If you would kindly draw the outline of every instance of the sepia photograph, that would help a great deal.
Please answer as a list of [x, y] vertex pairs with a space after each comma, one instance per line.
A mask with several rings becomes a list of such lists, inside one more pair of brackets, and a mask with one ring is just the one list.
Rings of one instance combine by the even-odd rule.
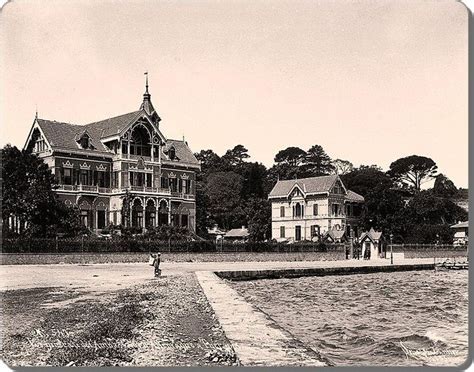
[[0, 64], [1, 244], [0, 265], [1, 359], [4, 368], [41, 367], [466, 367], [471, 363], [468, 345], [469, 271], [468, 224], [469, 34], [470, 10], [455, 0], [68, 0], [16, 0], [3, 3], [0, 14]]

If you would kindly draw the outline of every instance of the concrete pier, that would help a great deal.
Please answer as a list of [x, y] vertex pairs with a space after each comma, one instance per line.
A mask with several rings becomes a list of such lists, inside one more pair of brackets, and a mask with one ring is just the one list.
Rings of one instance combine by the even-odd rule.
[[317, 352], [307, 347], [273, 321], [270, 317], [247, 302], [234, 290], [212, 272], [206, 271], [196, 272], [197, 278], [227, 337], [231, 343], [242, 365], [250, 366], [327, 366]]

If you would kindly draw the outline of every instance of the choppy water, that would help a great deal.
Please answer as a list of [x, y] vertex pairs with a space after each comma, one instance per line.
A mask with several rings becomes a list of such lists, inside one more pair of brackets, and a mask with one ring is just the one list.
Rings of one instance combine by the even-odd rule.
[[317, 277], [239, 282], [235, 282], [231, 285], [250, 302], [272, 317], [275, 321], [313, 349], [317, 350], [335, 365], [397, 365], [460, 365], [467, 359], [468, 350], [468, 271], [413, 271], [411, 272], [367, 274], [357, 275]]

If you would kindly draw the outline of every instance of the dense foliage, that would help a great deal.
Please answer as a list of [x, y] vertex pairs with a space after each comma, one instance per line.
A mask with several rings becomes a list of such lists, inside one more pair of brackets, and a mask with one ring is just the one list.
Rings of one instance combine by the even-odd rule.
[[[263, 164], [250, 161], [251, 157], [244, 145], [237, 145], [220, 156], [210, 149], [195, 154], [201, 162], [201, 171], [197, 173], [196, 192], [196, 235], [185, 230], [168, 227], [161, 227], [149, 230], [145, 237], [156, 240], [197, 240], [208, 237], [208, 229], [215, 225], [225, 229], [248, 227], [251, 242], [259, 242], [271, 239], [271, 205], [268, 199], [268, 194], [279, 179], [291, 179], [339, 173], [347, 188], [365, 197], [361, 223], [364, 229], [374, 228], [383, 231], [386, 236], [393, 234], [395, 241], [421, 243], [450, 242], [452, 238], [451, 224], [467, 219], [467, 212], [457, 205], [456, 201], [466, 199], [468, 190], [458, 188], [444, 175], [436, 174], [437, 164], [430, 158], [414, 155], [395, 160], [386, 173], [376, 165], [355, 167], [350, 161], [339, 159], [332, 160], [320, 145], [315, 145], [306, 150], [292, 146], [278, 152], [275, 156], [275, 164], [267, 169]], [[82, 235], [85, 231], [80, 224], [78, 210], [61, 203], [54, 192], [54, 178], [47, 166], [42, 160], [28, 151], [7, 145], [2, 151], [3, 207], [2, 212], [4, 234], [12, 234], [11, 217], [16, 221], [15, 232], [26, 237], [43, 237], [61, 235]], [[130, 227], [111, 227], [104, 230], [113, 233], [119, 228], [124, 239], [136, 236], [139, 232]], [[421, 190], [421, 186], [426, 180], [435, 178], [433, 189]], [[130, 220], [130, 210], [123, 209], [124, 219]]]
[[75, 207], [69, 207], [59, 201], [54, 191], [54, 177], [46, 164], [39, 158], [26, 150], [20, 150], [7, 144], [2, 151], [2, 173], [3, 193], [2, 208], [3, 230], [4, 237], [13, 234], [40, 237], [62, 235], [75, 235], [83, 232], [78, 213]]

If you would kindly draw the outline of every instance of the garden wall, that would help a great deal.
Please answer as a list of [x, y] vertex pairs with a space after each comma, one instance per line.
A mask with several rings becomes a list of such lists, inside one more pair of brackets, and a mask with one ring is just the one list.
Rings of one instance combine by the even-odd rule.
[[[405, 245], [393, 245], [393, 253], [404, 253], [404, 257], [409, 259], [414, 258], [443, 258], [468, 257], [468, 250], [467, 246], [439, 245], [430, 245], [426, 244], [421, 245], [415, 244], [409, 244]], [[390, 244], [387, 248], [387, 257], [390, 257]]]
[[[341, 250], [336, 250], [325, 252], [306, 252], [284, 253], [274, 253], [270, 252], [264, 253], [231, 252], [219, 253], [162, 253], [162, 260], [170, 262], [232, 262], [247, 261], [251, 262], [260, 261], [312, 261], [341, 260], [345, 259], [345, 253]], [[66, 254], [44, 253], [33, 254], [29, 253], [4, 253], [0, 255], [1, 265], [29, 264], [89, 264], [112, 263], [128, 263], [147, 262], [149, 257], [147, 253], [137, 253], [132, 252], [128, 253], [72, 253]]]

